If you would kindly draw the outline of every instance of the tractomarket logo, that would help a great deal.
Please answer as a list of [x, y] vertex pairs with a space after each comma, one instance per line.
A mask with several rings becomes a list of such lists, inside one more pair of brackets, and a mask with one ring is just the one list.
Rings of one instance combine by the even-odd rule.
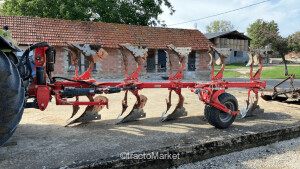
[[120, 158], [123, 159], [151, 159], [149, 160], [156, 159], [173, 159], [177, 160], [175, 159], [180, 159], [180, 155], [179, 153], [175, 154], [165, 153], [154, 152], [148, 153], [135, 153], [124, 152], [120, 153]]

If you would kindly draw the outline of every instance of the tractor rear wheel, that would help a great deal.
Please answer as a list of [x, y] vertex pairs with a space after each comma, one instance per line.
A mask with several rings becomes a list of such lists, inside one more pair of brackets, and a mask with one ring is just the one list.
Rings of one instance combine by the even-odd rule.
[[[224, 112], [210, 105], [206, 105], [205, 107], [204, 114], [206, 118], [209, 123], [217, 128], [218, 128], [222, 129], [227, 128], [232, 124], [236, 117], [236, 115], [234, 115], [234, 116]], [[228, 93], [222, 93], [218, 98], [220, 102], [221, 103], [231, 110], [233, 111], [237, 111], [238, 109], [238, 103], [236, 98], [232, 95]]]
[[22, 83], [23, 83], [18, 70], [15, 64], [8, 58], [6, 54], [0, 51], [0, 147], [12, 136], [16, 129], [16, 128], [20, 121], [24, 110], [25, 91]]

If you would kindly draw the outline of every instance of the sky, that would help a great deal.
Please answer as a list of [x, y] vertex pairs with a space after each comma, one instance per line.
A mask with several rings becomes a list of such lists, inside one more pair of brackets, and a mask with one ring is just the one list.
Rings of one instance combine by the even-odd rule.
[[300, 31], [300, 0], [271, 0], [261, 4], [222, 15], [200, 20], [182, 24], [172, 26], [172, 24], [175, 24], [208, 16], [217, 14], [239, 8], [264, 1], [265, 0], [195, 0], [169, 0], [172, 5], [174, 6], [175, 12], [173, 15], [168, 14], [170, 13], [169, 8], [163, 6], [164, 13], [158, 17], [166, 22], [168, 28], [174, 28], [195, 29], [195, 25], [197, 25], [197, 29], [201, 31], [202, 33], [206, 33], [206, 25], [209, 25], [210, 22], [217, 20], [225, 20], [230, 21], [235, 27], [235, 29], [246, 34], [247, 30], [247, 27], [258, 19], [262, 19], [266, 21], [274, 20], [278, 24], [279, 28], [280, 35], [286, 37], [291, 34], [295, 33], [296, 31]]

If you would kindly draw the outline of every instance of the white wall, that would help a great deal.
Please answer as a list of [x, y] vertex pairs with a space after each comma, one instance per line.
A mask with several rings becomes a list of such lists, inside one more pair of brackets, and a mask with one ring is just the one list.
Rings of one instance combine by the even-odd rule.
[[[230, 55], [226, 60], [226, 64], [235, 63], [247, 63], [249, 59], [248, 54], [248, 52], [246, 51], [237, 51], [243, 53], [239, 55], [241, 56], [234, 56], [234, 53], [236, 52], [232, 51]], [[216, 61], [219, 57], [216, 53]]]

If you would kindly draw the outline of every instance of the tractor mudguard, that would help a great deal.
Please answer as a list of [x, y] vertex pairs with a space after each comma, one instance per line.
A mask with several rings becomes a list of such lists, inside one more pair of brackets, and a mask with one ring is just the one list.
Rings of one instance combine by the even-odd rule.
[[14, 52], [18, 52], [22, 51], [18, 48], [11, 45], [4, 37], [0, 36], [0, 50], [3, 50], [5, 52], [12, 52], [10, 51]]

